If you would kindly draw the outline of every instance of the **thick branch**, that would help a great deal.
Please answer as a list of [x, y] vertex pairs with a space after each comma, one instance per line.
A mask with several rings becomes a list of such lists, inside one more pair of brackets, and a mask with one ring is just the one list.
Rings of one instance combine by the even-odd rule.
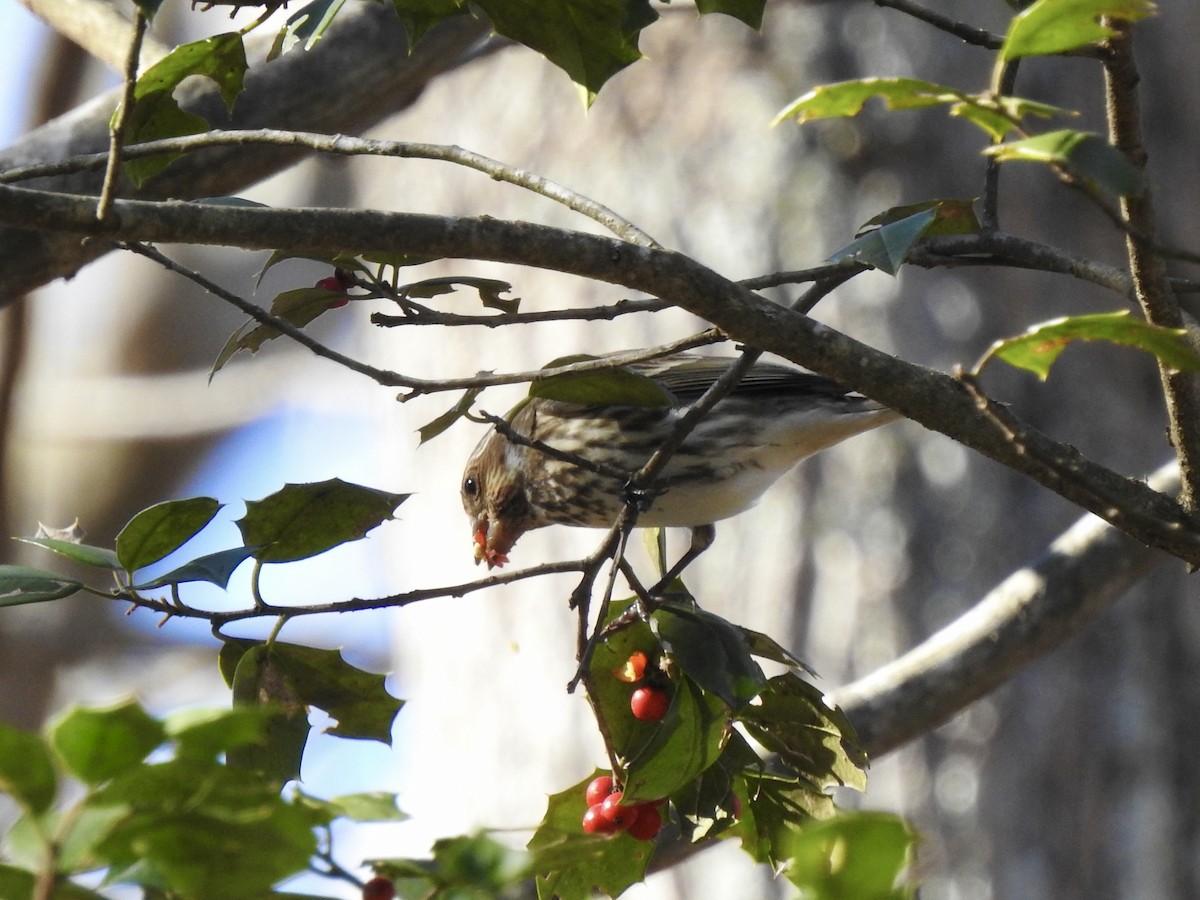
[[[1059, 537], [1040, 558], [1011, 575], [968, 611], [902, 657], [832, 694], [855, 726], [865, 750], [874, 758], [928, 732], [1008, 679], [1016, 670], [1054, 650], [1149, 572], [1166, 561], [1167, 556], [1141, 545], [1093, 516], [1086, 516]], [[1178, 489], [1178, 467], [1173, 463], [1156, 474], [1151, 482], [1163, 491]]]
[[[61, 34], [118, 72], [124, 72], [126, 64], [126, 48], [135, 25], [114, 4], [105, 0], [19, 0], [32, 12]], [[171, 48], [147, 36], [142, 42], [139, 55], [139, 69], [144, 70], [167, 54]]]
[[[432, 28], [410, 56], [405, 53], [406, 35], [388, 4], [348, 4], [312, 51], [288, 53], [269, 63], [253, 66], [231, 120], [209, 79], [188, 79], [175, 92], [183, 108], [204, 116], [214, 127], [308, 129], [331, 133], [360, 130], [414, 102], [433, 78], [472, 59], [490, 30], [486, 22], [463, 15]], [[230, 147], [210, 150], [180, 159], [140, 191], [123, 185], [120, 195], [149, 198], [190, 198], [231, 194], [295, 162], [305, 152], [301, 149]], [[0, 229], [0, 304], [56, 278], [68, 276], [111, 248], [101, 242], [81, 245], [77, 237], [19, 230], [15, 228]], [[118, 88], [31, 132], [0, 154], [0, 170], [106, 150], [109, 121], [121, 93]], [[42, 181], [45, 189], [99, 195], [101, 176], [95, 172]], [[273, 35], [266, 34], [247, 40], [249, 57], [261, 60]]]
[[368, 211], [229, 207], [190, 203], [115, 202], [109, 223], [96, 223], [91, 199], [0, 186], [0, 222], [112, 239], [213, 244], [295, 252], [347, 250], [491, 260], [554, 270], [634, 288], [664, 299], [711, 322], [732, 339], [784, 356], [872, 397], [1031, 478], [1137, 538], [1194, 564], [1200, 564], [1200, 534], [1193, 519], [1175, 500], [1086, 459], [1074, 448], [1058, 443], [995, 409], [980, 409], [976, 394], [950, 376], [902, 361], [860, 343], [801, 314], [773, 304], [680, 253], [632, 245], [617, 240], [527, 223]]
[[[1121, 196], [1121, 212], [1127, 225], [1126, 244], [1135, 295], [1148, 322], [1165, 327], [1179, 328], [1184, 326], [1184, 319], [1170, 287], [1164, 259], [1157, 249], [1156, 219], [1148, 185], [1141, 194]], [[1140, 77], [1134, 60], [1130, 32], [1125, 26], [1107, 43], [1104, 61], [1107, 113], [1110, 140], [1141, 170], [1145, 170], [1146, 154], [1142, 133], [1138, 85]], [[1195, 509], [1200, 501], [1200, 382], [1193, 374], [1173, 370], [1160, 362], [1159, 369], [1168, 411], [1170, 438], [1180, 461], [1182, 480], [1180, 499], [1184, 508]]]

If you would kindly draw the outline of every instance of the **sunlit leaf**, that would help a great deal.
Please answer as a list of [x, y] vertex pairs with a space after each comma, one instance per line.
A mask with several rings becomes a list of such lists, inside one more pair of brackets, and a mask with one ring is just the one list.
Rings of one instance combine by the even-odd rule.
[[106, 548], [52, 538], [40, 537], [27, 538], [17, 537], [16, 540], [42, 547], [64, 557], [85, 565], [117, 571], [123, 568], [115, 552]]
[[95, 785], [112, 778], [140, 762], [165, 739], [162, 723], [152, 717], [136, 702], [128, 701], [113, 707], [96, 709], [75, 708], [69, 711], [50, 728], [49, 737], [52, 746], [70, 773], [85, 783]]
[[1167, 367], [1183, 371], [1200, 371], [1200, 355], [1187, 340], [1185, 330], [1153, 325], [1130, 317], [1128, 311], [1064, 317], [1036, 325], [1022, 335], [994, 342], [972, 370], [977, 375], [988, 361], [994, 357], [1035, 374], [1044, 381], [1048, 377], [1051, 367], [1063, 350], [1073, 342], [1100, 340], [1140, 349], [1150, 353]]
[[479, 295], [480, 301], [484, 307], [498, 310], [509, 314], [518, 312], [521, 298], [504, 298], [499, 296], [512, 290], [512, 284], [497, 279], [463, 276], [449, 276], [429, 279], [402, 286], [402, 295], [406, 297], [429, 298], [454, 292], [461, 287], [473, 288]]
[[1143, 175], [1120, 151], [1098, 134], [1069, 130], [1058, 130], [1022, 140], [1008, 142], [987, 148], [984, 152], [1001, 161], [1027, 161], [1061, 165], [1084, 180], [1121, 195], [1139, 194], [1143, 187]]
[[789, 835], [786, 848], [781, 848], [788, 859], [783, 871], [786, 877], [807, 896], [820, 897], [874, 898], [878, 900], [903, 900], [914, 896], [914, 886], [902, 883], [902, 876], [911, 861], [916, 837], [902, 819], [894, 815], [874, 812], [843, 812], [833, 818], [809, 824]]
[[1029, 55], [1046, 55], [1070, 51], [1111, 37], [1115, 32], [1103, 19], [1134, 22], [1155, 13], [1155, 4], [1146, 0], [1038, 0], [1013, 18], [1000, 52], [1001, 59], [1012, 59]]

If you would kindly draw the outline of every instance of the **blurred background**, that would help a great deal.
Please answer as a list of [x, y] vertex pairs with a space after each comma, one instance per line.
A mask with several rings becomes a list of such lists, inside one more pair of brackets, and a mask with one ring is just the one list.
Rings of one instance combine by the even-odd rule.
[[[161, 500], [207, 493], [228, 504], [208, 546], [188, 545], [189, 556], [232, 545], [242, 504], [290, 483], [337, 477], [415, 496], [365, 541], [268, 572], [263, 589], [272, 602], [315, 603], [457, 583], [479, 576], [458, 494], [459, 471], [482, 430], [466, 422], [422, 447], [415, 431], [456, 402], [450, 394], [397, 403], [395, 393], [279, 341], [207, 378], [212, 361], [242, 315], [144, 260], [110, 255], [22, 299], [3, 298], [3, 526], [14, 536], [80, 519], [91, 542], [106, 544], [136, 511]], [[530, 50], [507, 46], [442, 72], [411, 106], [368, 130], [367, 136], [461, 146], [549, 177], [617, 210], [662, 242], [735, 279], [814, 265], [850, 241], [861, 223], [892, 205], [981, 193], [980, 132], [939, 112], [867, 113], [855, 120], [768, 127], [782, 106], [817, 84], [871, 75], [913, 76], [975, 90], [988, 84], [992, 57], [894, 12], [866, 4], [772, 3], [761, 35], [732, 19], [666, 6], [641, 42], [648, 58], [615, 77], [586, 111], [568, 78]], [[1166, 565], [1065, 646], [924, 739], [874, 762], [862, 806], [901, 812], [921, 833], [918, 869], [926, 900], [1200, 897], [1200, 784], [1193, 773], [1200, 728], [1200, 616], [1180, 565]], [[892, 659], [962, 612], [1080, 516], [1067, 502], [938, 435], [904, 421], [808, 460], [749, 513], [722, 525], [688, 582], [706, 608], [777, 638], [838, 687]], [[511, 830], [518, 845], [541, 818], [545, 796], [579, 780], [604, 758], [586, 703], [563, 689], [575, 669], [571, 579], [547, 579], [394, 610], [287, 624], [283, 639], [344, 650], [354, 664], [390, 673], [389, 687], [406, 701], [390, 750], [322, 739], [312, 743], [303, 774], [310, 793], [395, 789], [411, 822], [347, 836], [341, 859], [423, 853], [435, 838], [486, 827]], [[31, 728], [67, 707], [136, 695], [155, 711], [227, 703], [208, 630], [77, 599], [4, 611], [0, 619], [0, 718]], [[942, 370], [974, 362], [993, 340], [1057, 315], [1120, 309], [1124, 300], [1062, 277], [989, 269], [906, 269], [895, 279], [875, 272], [857, 278], [820, 303], [814, 316], [884, 351]], [[372, 327], [367, 304], [353, 304], [317, 322], [314, 335], [368, 363], [426, 378], [535, 367], [561, 354], [626, 349], [686, 335], [704, 324], [680, 312], [522, 329]], [[1156, 372], [1136, 353], [1091, 345], [1067, 351], [1047, 385], [1015, 372], [989, 371], [985, 387], [1038, 427], [1124, 473], [1145, 474], [1169, 457]], [[486, 215], [591, 230], [597, 226], [533, 194], [445, 164], [414, 160], [310, 160], [241, 193], [269, 205], [359, 206], [450, 215]], [[1162, 16], [1137, 26], [1151, 173], [1166, 241], [1196, 248], [1197, 71], [1189, 46], [1200, 25], [1200, 7], [1164, 3]], [[117, 76], [8, 0], [0, 0], [0, 30], [9, 36], [0, 82], [4, 143], [118, 83]], [[1004, 171], [1000, 222], [1007, 230], [1121, 265], [1121, 239], [1100, 215], [1036, 166]], [[727, 845], [650, 879], [631, 898], [786, 897], [792, 889]], [[623, 291], [544, 272], [455, 260], [416, 268], [413, 278], [463, 274], [509, 280], [525, 311], [616, 302]], [[1099, 67], [1081, 59], [1024, 64], [1017, 93], [1085, 111], [1074, 127], [1104, 130]], [[266, 254], [168, 246], [165, 251], [246, 297]], [[598, 532], [550, 528], [525, 537], [512, 555], [516, 566], [574, 557], [594, 549]], [[187, 14], [170, 3], [153, 30], [168, 45], [228, 29], [224, 13]], [[319, 265], [294, 261], [271, 269], [257, 289], [259, 302], [331, 274]], [[999, 1], [968, 4], [975, 25], [1002, 32], [1011, 10]], [[478, 405], [501, 414], [523, 393], [489, 389]], [[10, 543], [3, 561], [50, 565], [37, 549]], [[243, 603], [247, 582], [234, 578], [229, 600], [197, 594], [197, 601]], [[954, 16], [965, 6], [944, 0], [926, 5]], [[466, 293], [446, 306], [477, 312]]]

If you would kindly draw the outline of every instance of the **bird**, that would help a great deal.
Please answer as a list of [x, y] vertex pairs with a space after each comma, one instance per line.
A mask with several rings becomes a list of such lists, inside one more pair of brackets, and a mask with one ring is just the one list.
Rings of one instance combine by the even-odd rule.
[[[489, 569], [506, 564], [516, 542], [528, 531], [556, 524], [610, 529], [629, 499], [628, 480], [669, 436], [677, 420], [738, 358], [682, 352], [620, 366], [618, 370], [651, 389], [649, 401], [643, 393], [628, 402], [618, 392], [600, 403], [530, 395], [506, 415], [507, 428], [493, 426], [468, 458], [461, 482], [461, 501], [471, 523], [476, 563], [486, 562]], [[714, 540], [714, 523], [749, 509], [771, 485], [803, 459], [845, 439], [899, 419], [900, 413], [819, 375], [775, 362], [757, 362], [733, 389], [709, 410], [660, 472], [640, 504], [639, 527], [686, 527], [692, 529], [692, 547], [668, 574], [677, 574]], [[587, 461], [584, 466], [563, 454]]]

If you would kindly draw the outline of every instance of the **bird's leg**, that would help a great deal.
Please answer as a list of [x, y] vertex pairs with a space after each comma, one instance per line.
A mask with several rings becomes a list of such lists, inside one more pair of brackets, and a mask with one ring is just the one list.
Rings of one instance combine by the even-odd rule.
[[697, 558], [711, 546], [715, 539], [715, 525], [710, 524], [693, 527], [691, 531], [691, 543], [688, 550], [682, 556], [648, 592], [653, 596], [658, 596], [668, 589], [673, 581]]

